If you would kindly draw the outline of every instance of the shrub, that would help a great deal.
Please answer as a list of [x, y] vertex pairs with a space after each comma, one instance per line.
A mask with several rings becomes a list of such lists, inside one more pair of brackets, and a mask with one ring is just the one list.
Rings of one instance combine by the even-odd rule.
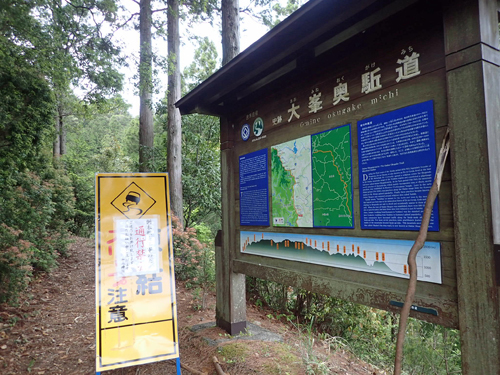
[[26, 287], [32, 275], [31, 259], [33, 255], [31, 242], [20, 239], [21, 231], [13, 229], [2, 223], [0, 226], [0, 302], [4, 302], [8, 301], [13, 302], [17, 301], [18, 292]]
[[[275, 310], [279, 310], [289, 320], [297, 321], [300, 327], [304, 327], [308, 330], [314, 330], [314, 334], [329, 338], [340, 337], [356, 356], [378, 366], [389, 369], [393, 366], [395, 351], [395, 338], [398, 328], [398, 320], [395, 314], [331, 297], [296, 288], [287, 287], [274, 282], [247, 277], [247, 294], [259, 304], [265, 304]], [[410, 374], [443, 374], [461, 373], [461, 361], [460, 344], [458, 331], [410, 318], [405, 342], [403, 370]]]
[[48, 167], [36, 173], [28, 171], [23, 172], [15, 171], [9, 173], [5, 172], [0, 175], [0, 189], [2, 193], [0, 197], [0, 222], [3, 229], [0, 233], [0, 278], [2, 285], [0, 300], [14, 302], [19, 294], [27, 284], [32, 272], [48, 271], [57, 264], [56, 259], [59, 254], [65, 255], [68, 241], [68, 229], [73, 213], [73, 196], [69, 181], [61, 170]]
[[[175, 263], [175, 274], [177, 279], [185, 281], [188, 288], [200, 288], [202, 292], [201, 301], [202, 299], [201, 308], [205, 309], [205, 296], [208, 291], [213, 289], [215, 282], [215, 252], [213, 243], [202, 243], [199, 239], [195, 228], [182, 228], [179, 224], [178, 218], [172, 217], [173, 229], [173, 240]], [[202, 229], [201, 238], [208, 230]]]

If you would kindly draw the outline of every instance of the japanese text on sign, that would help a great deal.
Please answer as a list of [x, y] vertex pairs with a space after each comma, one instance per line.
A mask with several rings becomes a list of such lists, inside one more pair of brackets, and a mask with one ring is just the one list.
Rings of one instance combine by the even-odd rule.
[[116, 220], [116, 233], [117, 237], [116, 256], [117, 276], [122, 277], [151, 274], [159, 271], [158, 231], [158, 221], [155, 217], [146, 219], [126, 220]]

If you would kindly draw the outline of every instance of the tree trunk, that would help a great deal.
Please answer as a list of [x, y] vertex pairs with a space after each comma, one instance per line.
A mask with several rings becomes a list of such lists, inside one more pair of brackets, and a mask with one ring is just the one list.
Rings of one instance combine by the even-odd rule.
[[182, 137], [181, 118], [179, 109], [175, 107], [175, 103], [180, 99], [181, 93], [180, 60], [179, 56], [180, 48], [179, 21], [179, 4], [178, 0], [168, 0], [168, 58], [169, 62], [168, 67], [168, 93], [167, 97], [168, 107], [168, 119], [167, 130], [168, 134], [167, 153], [167, 170], [169, 174], [171, 208], [173, 212], [179, 219], [181, 226], [184, 226], [183, 209], [182, 174], [182, 166], [181, 143]]
[[63, 106], [58, 98], [58, 102], [55, 119], [55, 138], [53, 146], [53, 156], [57, 158], [66, 153], [66, 131], [64, 127], [64, 121]]
[[222, 46], [223, 54], [222, 65], [226, 64], [232, 59], [239, 54], [240, 50], [239, 29], [239, 4], [238, 0], [222, 0], [221, 4], [222, 10]]
[[57, 158], [60, 156], [60, 131], [61, 127], [60, 120], [61, 118], [58, 111], [55, 116], [54, 122], [55, 134], [55, 138], [53, 144], [53, 156]]
[[66, 129], [64, 123], [64, 116], [61, 109], [61, 111], [59, 114], [59, 140], [60, 148], [59, 152], [61, 156], [66, 154]]
[[139, 172], [145, 172], [150, 171], [151, 167], [149, 161], [152, 153], [154, 142], [153, 120], [152, 101], [152, 54], [151, 21], [152, 15], [151, 4], [151, 0], [140, 0], [140, 47], [139, 84], [140, 95], [139, 140]]

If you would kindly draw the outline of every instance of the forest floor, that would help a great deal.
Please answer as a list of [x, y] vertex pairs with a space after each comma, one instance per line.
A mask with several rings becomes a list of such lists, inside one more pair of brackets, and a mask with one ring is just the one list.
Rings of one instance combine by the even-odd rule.
[[[91, 239], [75, 238], [70, 246], [67, 257], [59, 258], [59, 268], [34, 280], [17, 307], [0, 304], [0, 373], [5, 375], [16, 374], [62, 375], [95, 373], [95, 321], [94, 244]], [[386, 373], [356, 358], [340, 344], [335, 350], [331, 349], [332, 342], [315, 339], [299, 330], [289, 323], [270, 318], [272, 311], [251, 304], [247, 304], [247, 321], [255, 326], [265, 329], [280, 336], [283, 340], [275, 342], [253, 340], [252, 336], [228, 337], [223, 330], [211, 325], [215, 320], [215, 295], [208, 295], [206, 310], [198, 310], [198, 303], [191, 290], [185, 288], [184, 283], [176, 283], [180, 353], [181, 363], [206, 374], [216, 374], [213, 357], [217, 357], [224, 371], [233, 375], [260, 374], [324, 374], [381, 375]], [[135, 366], [103, 372], [110, 375], [137, 375], [176, 374], [175, 360], [139, 366]], [[206, 323], [209, 328], [195, 331], [191, 327]], [[182, 374], [191, 374], [189, 370], [183, 369]]]

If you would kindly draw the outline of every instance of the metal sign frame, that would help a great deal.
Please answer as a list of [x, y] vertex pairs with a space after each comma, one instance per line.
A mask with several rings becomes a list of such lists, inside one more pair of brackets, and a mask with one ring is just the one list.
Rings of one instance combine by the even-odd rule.
[[169, 196], [168, 173], [98, 173], [95, 178], [96, 194], [96, 372], [172, 359], [179, 359], [172, 233]]

